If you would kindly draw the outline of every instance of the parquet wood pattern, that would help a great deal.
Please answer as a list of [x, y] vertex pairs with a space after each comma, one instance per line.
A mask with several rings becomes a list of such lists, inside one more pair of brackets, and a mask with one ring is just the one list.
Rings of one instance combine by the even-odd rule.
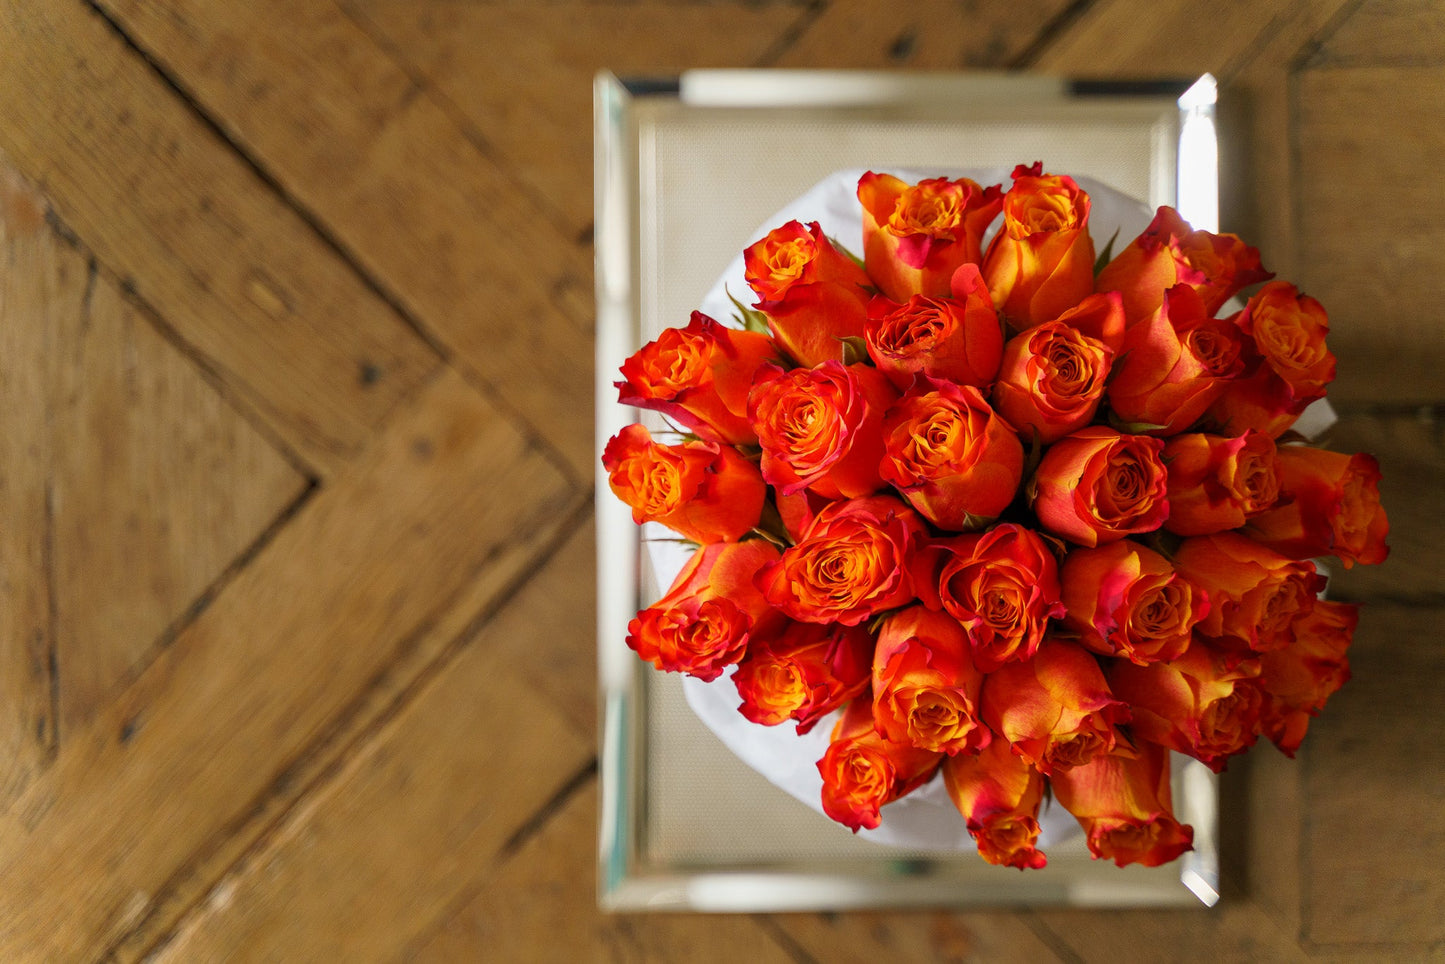
[[[920, 0], [905, 9], [853, 0], [647, 0], [641, 3], [418, 0], [0, 0], [0, 961], [975, 961], [1415, 960], [1445, 953], [1445, 764], [1440, 745], [1445, 382], [1445, 225], [1437, 182], [1445, 18], [1432, 0], [1266, 0], [1199, 5], [1178, 0]], [[1228, 773], [1225, 803], [1236, 820], [1225, 900], [1214, 912], [1025, 911], [713, 916], [601, 915], [593, 899], [596, 795], [592, 531], [591, 74], [600, 67], [661, 76], [692, 66], [1046, 70], [1092, 77], [1219, 75], [1227, 114], [1225, 224], [1261, 244], [1267, 263], [1326, 301], [1340, 358], [1338, 448], [1377, 453], [1396, 534], [1386, 567], [1338, 574], [1331, 592], [1370, 604], [1356, 644], [1355, 679], [1332, 703], [1293, 764], [1265, 749]]]

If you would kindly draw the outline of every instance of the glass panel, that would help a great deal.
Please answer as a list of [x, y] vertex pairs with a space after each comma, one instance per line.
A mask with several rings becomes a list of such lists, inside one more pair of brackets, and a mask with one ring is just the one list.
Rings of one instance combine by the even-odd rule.
[[[1000, 168], [1002, 180], [1015, 163], [1044, 160], [1047, 170], [1088, 176], [1155, 206], [1183, 200], [1205, 213], [1216, 198], [1212, 77], [1198, 82], [1090, 85], [1053, 78], [992, 75], [946, 76], [768, 71], [698, 71], [672, 82], [628, 84], [604, 73], [596, 83], [597, 448], [639, 414], [617, 404], [612, 382], [623, 359], [667, 326], [680, 325], [768, 216], [836, 169]], [[1174, 755], [1177, 816], [1195, 827], [1195, 851], [1169, 867], [1121, 869], [1090, 858], [1080, 835], [1048, 847], [1049, 867], [1025, 873], [986, 865], [975, 854], [889, 848], [856, 837], [778, 789], [731, 754], [686, 705], [678, 677], [653, 671], [624, 646], [627, 620], [660, 595], [627, 508], [613, 498], [599, 466], [597, 484], [601, 737], [600, 902], [605, 908], [740, 911], [969, 904], [1212, 905], [1217, 898], [1216, 780], [1205, 766]]]

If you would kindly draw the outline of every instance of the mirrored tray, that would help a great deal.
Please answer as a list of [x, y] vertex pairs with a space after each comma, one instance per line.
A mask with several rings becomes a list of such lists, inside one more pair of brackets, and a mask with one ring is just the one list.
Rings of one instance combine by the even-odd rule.
[[[1025, 75], [934, 75], [769, 71], [696, 71], [668, 81], [624, 81], [604, 72], [595, 84], [595, 156], [598, 450], [638, 413], [619, 405], [612, 382], [622, 361], [666, 327], [683, 324], [725, 266], [748, 244], [761, 221], [832, 171], [846, 168], [979, 169], [1042, 159], [1049, 170], [1089, 176], [1153, 206], [1173, 204], [1198, 228], [1217, 227], [1217, 181], [1213, 80], [1101, 84]], [[1081, 835], [1049, 847], [1046, 869], [1026, 872], [986, 865], [975, 853], [896, 849], [861, 839], [779, 790], [736, 758], [691, 712], [677, 676], [656, 672], [625, 646], [626, 625], [635, 612], [662, 595], [626, 506], [612, 497], [599, 463], [597, 516], [600, 727], [599, 904], [613, 910], [777, 911], [948, 905], [1203, 906], [1218, 897], [1217, 781], [1207, 767], [1174, 756], [1176, 814], [1195, 828], [1195, 850], [1169, 866], [1120, 868], [1090, 858]]]

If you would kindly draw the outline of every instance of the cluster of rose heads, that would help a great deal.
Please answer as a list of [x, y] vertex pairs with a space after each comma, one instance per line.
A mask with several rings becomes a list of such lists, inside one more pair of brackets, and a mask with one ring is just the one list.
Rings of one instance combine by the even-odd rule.
[[[825, 813], [855, 830], [880, 824], [880, 809], [939, 773], [987, 862], [1040, 868], [1038, 810], [1046, 788], [1082, 824], [1093, 856], [1156, 866], [1191, 848], [1192, 830], [1172, 815], [1168, 751], [1189, 754], [1217, 771], [1263, 735], [1291, 756], [1328, 697], [1344, 683], [1357, 607], [1317, 598], [1325, 582], [1310, 559], [1334, 555], [1346, 567], [1383, 560], [1387, 527], [1375, 458], [1314, 449], [1288, 430], [1335, 375], [1323, 307], [1262, 269], [1257, 251], [1231, 235], [1196, 231], [1163, 206], [1146, 231], [1100, 268], [1089, 231], [1090, 199], [1071, 177], [1046, 175], [1039, 164], [1015, 169], [1010, 190], [941, 178], [911, 184], [870, 172], [857, 185], [865, 222], [863, 262], [838, 249], [815, 224], [787, 223], [745, 250], [746, 277], [758, 299], [737, 330], [696, 312], [686, 328], [667, 330], [623, 364], [619, 401], [659, 412], [677, 428], [671, 445], [633, 424], [611, 439], [602, 458], [613, 489], [640, 522], [657, 521], [700, 546], [662, 599], [630, 622], [627, 644], [658, 668], [713, 681], [731, 666], [744, 717], [768, 726], [794, 720], [800, 733], [841, 708], [821, 770]], [[1265, 281], [1239, 313], [1215, 317], [1233, 294]], [[1001, 213], [1003, 223], [984, 250], [984, 232]]]

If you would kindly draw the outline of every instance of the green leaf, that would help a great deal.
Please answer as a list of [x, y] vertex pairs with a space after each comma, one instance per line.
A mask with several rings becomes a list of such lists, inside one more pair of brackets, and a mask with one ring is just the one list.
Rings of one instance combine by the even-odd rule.
[[841, 358], [844, 365], [863, 364], [871, 364], [871, 359], [867, 349], [867, 344], [864, 338], [857, 336], [848, 336], [837, 339], [842, 343]]
[[1109, 240], [1096, 260], [1093, 271], [1094, 276], [1097, 277], [1113, 258], [1113, 248], [1118, 236], [1119, 231], [1116, 227], [1116, 230]]
[[766, 315], [762, 312], [747, 306], [734, 297], [725, 285], [725, 294], [736, 309], [735, 318], [745, 330], [766, 335], [770, 334]]
[[841, 244], [836, 237], [829, 236], [828, 239], [835, 249], [836, 249], [860, 268], [865, 268], [864, 261]]

